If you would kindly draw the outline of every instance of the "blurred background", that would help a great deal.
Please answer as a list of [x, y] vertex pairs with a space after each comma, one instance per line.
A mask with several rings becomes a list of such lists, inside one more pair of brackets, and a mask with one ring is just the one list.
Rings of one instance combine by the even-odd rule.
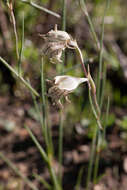
[[[104, 20], [105, 29], [104, 36], [104, 46], [107, 53], [106, 58], [103, 59], [103, 63], [107, 68], [104, 92], [104, 97], [102, 123], [105, 124], [105, 116], [108, 97], [110, 98], [110, 109], [106, 129], [106, 140], [100, 149], [100, 161], [98, 179], [98, 185], [95, 190], [118, 190], [126, 190], [127, 182], [127, 18], [127, 1], [123, 0], [111, 1], [109, 7]], [[33, 130], [39, 141], [43, 144], [43, 139], [41, 135], [39, 124], [32, 100], [31, 95], [28, 91], [0, 61], [0, 137], [1, 141], [0, 145], [0, 149], [14, 164], [40, 188], [45, 189], [40, 182], [33, 177], [33, 173], [37, 173], [49, 181], [47, 169], [42, 160], [37, 150], [24, 127], [25, 124]], [[70, 95], [71, 104], [64, 103], [64, 148], [63, 169], [64, 173], [63, 178], [63, 182], [64, 190], [74, 189], [75, 182], [80, 168], [84, 166], [84, 171], [82, 179], [82, 187], [84, 187], [87, 171], [90, 153], [90, 147], [96, 122], [93, 116], [89, 103], [87, 86], [81, 85], [74, 93]], [[33, 87], [40, 93], [40, 76], [41, 54], [41, 48], [43, 44], [43, 40], [38, 35], [43, 34], [54, 28], [55, 23], [60, 30], [62, 26], [62, 19], [49, 14], [35, 8], [19, 0], [14, 2], [14, 13], [16, 21], [16, 25], [18, 36], [18, 46], [21, 47], [22, 29], [22, 22], [24, 14], [24, 39], [22, 59], [22, 72], [25, 79], [29, 78]], [[79, 0], [66, 0], [66, 30], [72, 37], [76, 39], [81, 49], [85, 59], [89, 63], [93, 80], [97, 83], [99, 60], [99, 54], [97, 50], [95, 42], [92, 36], [88, 22], [79, 4]], [[0, 56], [4, 58], [13, 68], [17, 69], [17, 60], [15, 48], [15, 38], [9, 10], [5, 1], [0, 1]], [[0, 159], [0, 189], [19, 189], [19, 183], [21, 189], [29, 189], [19, 177]], [[88, 0], [86, 4], [96, 32], [100, 41], [101, 35], [102, 19], [105, 7], [105, 1], [99, 0]], [[62, 73], [69, 75], [80, 77], [84, 76], [79, 62], [73, 50], [65, 51], [65, 63]], [[49, 103], [49, 113], [48, 118], [50, 121], [56, 154], [57, 154], [59, 118], [59, 113]], [[62, 16], [62, 1], [56, 0], [34, 0], [35, 3], [57, 13]], [[60, 70], [58, 65], [50, 64], [47, 59], [45, 66], [45, 77], [51, 79], [55, 76], [61, 74]], [[15, 181], [17, 182], [16, 188], [12, 187]]]

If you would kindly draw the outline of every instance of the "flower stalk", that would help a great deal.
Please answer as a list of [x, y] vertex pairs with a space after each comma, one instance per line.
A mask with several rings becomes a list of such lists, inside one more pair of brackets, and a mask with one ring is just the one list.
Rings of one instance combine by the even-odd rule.
[[92, 94], [90, 93], [90, 95], [94, 102], [94, 106], [92, 102], [91, 106], [92, 104], [92, 110], [95, 117], [98, 125], [101, 130], [102, 128], [100, 118], [100, 109], [97, 101], [96, 92], [96, 87], [94, 82], [91, 76], [89, 66], [88, 67], [88, 71], [87, 73], [86, 67], [85, 67], [82, 53], [78, 45], [78, 43], [75, 47], [76, 52], [78, 55], [81, 65], [82, 65], [85, 76], [88, 78], [88, 85], [89, 91], [93, 93]]
[[11, 19], [11, 23], [12, 21], [14, 31], [16, 44], [16, 51], [17, 59], [19, 59], [19, 55], [18, 44], [18, 38], [16, 26], [16, 22], [13, 10], [13, 5], [12, 0], [8, 1], [10, 2], [7, 2], [7, 6], [10, 12]]

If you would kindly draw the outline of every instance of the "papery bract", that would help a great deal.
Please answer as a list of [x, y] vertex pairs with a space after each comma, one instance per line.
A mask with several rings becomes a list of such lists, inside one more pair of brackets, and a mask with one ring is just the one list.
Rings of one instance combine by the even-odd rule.
[[77, 46], [77, 42], [74, 40], [72, 38], [67, 32], [59, 30], [58, 31], [56, 27], [55, 29], [50, 31], [46, 34], [44, 35], [40, 35], [44, 40], [44, 45], [43, 43], [42, 51], [43, 55], [45, 55], [49, 58], [52, 63], [62, 62], [61, 58], [62, 54], [62, 51], [66, 49], [64, 48], [68, 48], [73, 49]]

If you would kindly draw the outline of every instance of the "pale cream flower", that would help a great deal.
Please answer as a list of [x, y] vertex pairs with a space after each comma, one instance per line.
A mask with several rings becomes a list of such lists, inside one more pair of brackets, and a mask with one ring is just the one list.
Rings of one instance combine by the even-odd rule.
[[68, 94], [69, 94], [75, 90], [81, 83], [86, 82], [89, 80], [86, 78], [82, 78], [74, 77], [66, 75], [62, 75], [64, 76], [56, 76], [53, 81], [49, 80], [47, 80], [47, 83], [49, 87], [48, 90], [48, 97], [50, 97], [53, 105], [57, 108], [59, 109], [64, 107], [62, 106], [61, 102], [61, 98], [64, 97], [67, 102], [71, 102], [70, 101], [68, 98]]
[[44, 40], [44, 45], [43, 43], [42, 51], [43, 55], [45, 55], [49, 58], [52, 63], [55, 63], [62, 62], [61, 58], [62, 54], [62, 51], [66, 49], [65, 48], [75, 49], [76, 45], [77, 47], [77, 42], [74, 40], [72, 38], [67, 32], [59, 30], [57, 30], [57, 25], [55, 25], [55, 29], [50, 31], [46, 34], [44, 35], [40, 35]]
[[54, 78], [55, 82], [55, 86], [56, 85], [60, 88], [58, 89], [64, 90], [71, 91], [75, 90], [78, 86], [80, 84], [89, 80], [86, 78], [82, 78], [74, 77], [66, 75], [62, 75], [64, 76], [57, 76]]

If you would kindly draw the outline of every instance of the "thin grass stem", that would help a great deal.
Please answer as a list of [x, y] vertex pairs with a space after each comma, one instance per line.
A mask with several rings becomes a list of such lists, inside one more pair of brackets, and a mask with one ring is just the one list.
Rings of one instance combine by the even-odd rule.
[[21, 68], [22, 58], [23, 51], [24, 41], [24, 14], [23, 12], [22, 26], [22, 31], [21, 42], [21, 46], [19, 54], [18, 67], [18, 73], [20, 77], [22, 74]]
[[103, 64], [102, 66], [103, 58], [103, 46], [104, 32], [104, 23], [105, 15], [106, 15], [109, 4], [109, 0], [106, 0], [106, 3], [104, 12], [102, 20], [102, 25], [101, 34], [100, 47], [99, 62], [99, 70], [98, 79], [98, 83], [97, 88], [98, 86], [97, 91], [97, 98], [100, 105], [100, 102], [101, 98], [100, 98], [102, 93], [101, 92], [101, 88], [102, 74], [102, 70]]
[[60, 119], [59, 130], [59, 134], [58, 149], [58, 154], [59, 168], [59, 180], [62, 185], [62, 166], [63, 152], [63, 112], [61, 109], [60, 114]]
[[94, 163], [95, 167], [94, 165], [93, 179], [93, 183], [96, 184], [97, 180], [98, 170], [99, 166], [100, 154], [100, 140], [102, 143], [102, 139], [101, 135], [102, 137], [100, 130], [98, 130], [98, 140], [96, 148], [96, 152], [95, 165]]
[[86, 183], [86, 190], [89, 190], [89, 185], [91, 180], [92, 170], [94, 159], [96, 147], [96, 143], [97, 133], [97, 126], [94, 130], [94, 136], [93, 136], [91, 148], [90, 159], [88, 167], [88, 171]]
[[82, 177], [83, 175], [84, 167], [81, 167], [78, 174], [77, 181], [75, 186], [75, 190], [80, 190], [80, 186]]
[[104, 128], [103, 135], [103, 139], [106, 139], [106, 128], [108, 121], [109, 112], [110, 106], [110, 97], [108, 96], [107, 106], [106, 111], [105, 123]]
[[[60, 115], [59, 130], [59, 134], [58, 149], [58, 153], [59, 169], [59, 181], [62, 186], [62, 168], [63, 152], [63, 127], [64, 125], [63, 120], [63, 116], [64, 114], [62, 110], [60, 111]], [[62, 9], [62, 30], [65, 31], [66, 29], [66, 0], [62, 0], [62, 7], [61, 5]], [[65, 60], [65, 52], [63, 52], [62, 55], [62, 63], [61, 67], [60, 72], [63, 72], [64, 68]]]
[[86, 5], [85, 0], [79, 0], [80, 5], [81, 9], [85, 15], [88, 21], [90, 28], [90, 30], [94, 40], [95, 40], [96, 45], [98, 50], [100, 50], [100, 46], [98, 38], [94, 28], [94, 26], [91, 19], [87, 10], [87, 6]]
[[55, 190], [62, 190], [59, 184], [55, 173], [53, 168], [51, 159], [50, 159], [49, 155], [47, 155], [45, 151], [43, 149], [34, 135], [30, 129], [26, 126], [25, 127], [29, 134], [31, 138], [35, 144], [39, 151], [44, 161], [47, 163], [51, 178], [55, 188]]
[[37, 174], [33, 174], [33, 175], [39, 182], [43, 184], [46, 189], [51, 190], [52, 188], [52, 186], [48, 183], [47, 182], [43, 177]]
[[25, 85], [35, 96], [39, 97], [40, 96], [36, 90], [32, 88], [32, 87], [29, 83], [24, 80], [25, 79], [18, 75], [18, 73], [12, 68], [14, 67], [10, 66], [0, 55], [0, 60], [12, 73]]
[[18, 36], [16, 26], [16, 22], [13, 10], [13, 5], [12, 0], [9, 2], [7, 2], [7, 5], [10, 11], [11, 19], [13, 26], [14, 33], [15, 37], [16, 51], [17, 59], [19, 59], [19, 55], [18, 44]]
[[[103, 98], [102, 100], [104, 93], [104, 87], [106, 79], [105, 76], [102, 80], [102, 70], [104, 70], [106, 75], [106, 69], [107, 68], [103, 69], [104, 66], [102, 65], [103, 61], [103, 47], [104, 31], [104, 23], [105, 15], [106, 15], [109, 4], [109, 0], [107, 0], [106, 3], [104, 12], [102, 20], [101, 38], [100, 43], [100, 47], [99, 62], [99, 67], [98, 82], [97, 87], [98, 85], [97, 92], [97, 97], [99, 104], [100, 106], [101, 104], [101, 110], [102, 108], [102, 104]], [[102, 136], [100, 131], [99, 128], [97, 132], [98, 134], [98, 138], [97, 147], [96, 154], [97, 152], [95, 160], [94, 175], [93, 180], [94, 184], [96, 183], [97, 179], [99, 165], [100, 155], [100, 141], [104, 140], [102, 138]], [[103, 88], [101, 88], [101, 87], [103, 83]]]
[[8, 166], [19, 176], [20, 176], [25, 183], [33, 190], [38, 190], [38, 188], [25, 176], [24, 176], [14, 164], [15, 163], [13, 163], [5, 156], [4, 155], [1, 151], [0, 154], [0, 158], [4, 161], [5, 161]]
[[53, 145], [51, 132], [51, 128], [49, 126], [48, 128], [47, 117], [47, 111], [46, 96], [46, 89], [45, 84], [44, 69], [44, 62], [42, 57], [41, 68], [41, 91], [42, 107], [42, 115], [43, 119], [42, 132], [44, 131], [44, 135], [47, 148], [48, 154], [48, 155], [52, 161], [53, 153]]
[[100, 101], [100, 110], [102, 110], [104, 98], [105, 87], [106, 81], [107, 71], [107, 67], [106, 63], [104, 63], [103, 70], [103, 74], [102, 87]]
[[45, 92], [46, 94], [45, 87], [44, 72], [44, 62], [42, 57], [41, 68], [41, 91], [42, 105], [42, 115], [43, 119], [42, 132], [44, 132], [44, 135], [47, 148], [48, 153], [49, 153], [50, 147], [49, 143], [48, 130], [47, 122], [46, 117], [46, 103]]
[[109, 96], [108, 98], [106, 110], [106, 114], [104, 128], [102, 135], [100, 131], [99, 132], [98, 137], [97, 152], [95, 161], [94, 174], [93, 181], [95, 185], [97, 182], [97, 178], [99, 165], [100, 155], [100, 146], [101, 144], [99, 143], [103, 142], [104, 143], [106, 136], [105, 138], [106, 133], [106, 129], [108, 118], [109, 113], [110, 101]]
[[48, 158], [46, 154], [46, 153], [42, 147], [39, 143], [38, 141], [30, 129], [26, 126], [25, 127], [31, 138], [35, 144], [39, 151], [42, 157], [45, 162], [48, 162]]
[[62, 0], [62, 30], [65, 31], [66, 29], [66, 0]]
[[[34, 104], [35, 109], [38, 116], [38, 119], [41, 125], [43, 125], [43, 120], [42, 116], [40, 112], [39, 106], [36, 99], [35, 95], [32, 93], [31, 93]], [[43, 129], [43, 128], [42, 127], [42, 129]], [[44, 132], [43, 131], [43, 133], [44, 133]]]
[[97, 135], [98, 130], [101, 129], [102, 129], [101, 123], [99, 118], [98, 117], [98, 116], [94, 107], [91, 94], [91, 90], [89, 88], [89, 99], [92, 110], [93, 113], [96, 119], [96, 120], [98, 127], [95, 128], [94, 135], [92, 141], [92, 149], [91, 151], [89, 164], [88, 169], [87, 181], [86, 186], [86, 190], [90, 189], [89, 188], [90, 180], [91, 180], [92, 170], [94, 159], [96, 147]]
[[44, 7], [37, 4], [30, 0], [21, 0], [21, 2], [28, 4], [37, 9], [45, 12], [58, 18], [60, 18], [62, 17], [58, 14], [46, 8], [44, 8]]

